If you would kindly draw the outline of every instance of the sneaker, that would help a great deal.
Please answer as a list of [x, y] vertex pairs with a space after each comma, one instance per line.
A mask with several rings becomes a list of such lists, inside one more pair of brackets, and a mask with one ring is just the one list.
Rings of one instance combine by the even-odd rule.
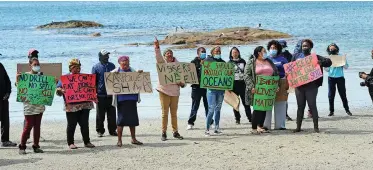
[[352, 116], [352, 113], [350, 111], [346, 111], [346, 113], [350, 116]]
[[105, 134], [99, 132], [97, 133], [98, 137], [103, 137], [104, 135]]
[[161, 141], [162, 139], [162, 141], [166, 141], [167, 140], [167, 136], [166, 133], [162, 133]]
[[210, 136], [210, 132], [208, 131], [209, 130], [205, 131], [205, 136], [208, 137]]
[[35, 154], [36, 153], [44, 153], [42, 149], [38, 148], [33, 148]]
[[286, 119], [288, 120], [286, 121], [293, 121], [293, 119], [287, 115]]
[[236, 120], [236, 125], [239, 125], [240, 124], [240, 120]]
[[174, 138], [181, 140], [183, 139], [183, 135], [182, 137], [178, 132], [174, 132], [173, 135]]
[[329, 112], [331, 113], [327, 116], [334, 116], [334, 112]]
[[214, 130], [214, 134], [217, 135], [219, 135], [223, 133], [218, 129], [216, 130]]
[[188, 124], [187, 129], [188, 130], [192, 130], [193, 129], [193, 125]]
[[20, 149], [19, 152], [20, 155], [25, 155], [26, 153], [26, 151], [24, 149]]
[[4, 141], [6, 142], [2, 142], [2, 147], [16, 147], [17, 145], [17, 144], [10, 141]]
[[112, 132], [114, 133], [110, 133], [111, 136], [118, 136], [117, 132]]
[[318, 128], [315, 128], [314, 131], [315, 133], [319, 133], [320, 132]]
[[90, 143], [85, 144], [85, 147], [88, 148], [94, 148], [96, 146], [94, 145], [93, 144], [89, 142]]

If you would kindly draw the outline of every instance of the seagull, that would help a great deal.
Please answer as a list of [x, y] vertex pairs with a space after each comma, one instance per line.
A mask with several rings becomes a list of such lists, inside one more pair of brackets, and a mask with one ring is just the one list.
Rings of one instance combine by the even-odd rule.
[[225, 33], [221, 33], [219, 36], [219, 38], [225, 35], [223, 34]]

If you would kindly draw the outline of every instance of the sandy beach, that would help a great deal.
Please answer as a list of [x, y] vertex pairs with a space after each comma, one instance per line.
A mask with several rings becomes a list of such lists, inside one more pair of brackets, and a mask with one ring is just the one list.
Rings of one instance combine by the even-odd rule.
[[[31, 144], [28, 144], [27, 155], [18, 155], [18, 148], [0, 148], [0, 169], [129, 169], [236, 169], [368, 169], [373, 168], [371, 152], [373, 152], [372, 144], [373, 115], [369, 112], [372, 108], [354, 109], [354, 116], [350, 117], [341, 112], [332, 117], [328, 117], [321, 113], [320, 126], [321, 134], [313, 133], [313, 124], [311, 119], [305, 119], [303, 126], [304, 132], [294, 134], [291, 130], [295, 128], [295, 121], [287, 122], [287, 131], [273, 131], [269, 134], [255, 135], [250, 134], [250, 124], [244, 118], [241, 125], [235, 125], [233, 116], [229, 116], [229, 113], [221, 113], [224, 115], [221, 121], [222, 135], [206, 137], [204, 135], [204, 117], [198, 116], [196, 124], [196, 129], [191, 131], [184, 130], [187, 124], [185, 119], [179, 119], [180, 133], [186, 138], [182, 140], [174, 140], [169, 129], [168, 136], [170, 140], [162, 142], [160, 138], [161, 119], [140, 119], [140, 125], [137, 129], [138, 140], [145, 142], [143, 146], [130, 145], [129, 130], [125, 129], [123, 140], [124, 144], [122, 148], [116, 146], [117, 138], [110, 136], [98, 138], [95, 131], [94, 113], [91, 112], [90, 133], [92, 143], [96, 145], [95, 149], [81, 148], [74, 150], [69, 150], [66, 143], [66, 121], [43, 121], [41, 135], [45, 140], [40, 143], [41, 147], [46, 152], [41, 154], [32, 153]], [[11, 123], [11, 140], [19, 143], [22, 127], [22, 122]], [[83, 147], [79, 127], [77, 127], [75, 138], [78, 147]]]

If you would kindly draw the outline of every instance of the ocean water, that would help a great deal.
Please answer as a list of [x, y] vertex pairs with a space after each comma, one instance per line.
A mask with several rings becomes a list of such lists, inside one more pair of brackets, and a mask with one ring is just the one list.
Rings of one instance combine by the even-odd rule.
[[[129, 55], [131, 59], [131, 66], [146, 71], [150, 71], [154, 89], [157, 83], [157, 73], [155, 67], [154, 50], [152, 46], [130, 46], [125, 44], [137, 42], [142, 43], [152, 42], [157, 35], [161, 40], [168, 34], [174, 32], [177, 25], [185, 29], [181, 31], [207, 31], [224, 28], [243, 26], [256, 27], [260, 22], [264, 28], [281, 31], [291, 34], [292, 38], [287, 39], [289, 50], [292, 51], [298, 39], [307, 38], [313, 39], [315, 45], [313, 51], [321, 55], [326, 55], [325, 49], [329, 43], [334, 42], [340, 46], [340, 52], [347, 55], [350, 67], [345, 73], [347, 89], [347, 94], [352, 112], [357, 108], [371, 106], [371, 101], [366, 88], [359, 87], [358, 71], [370, 72], [373, 65], [373, 61], [370, 57], [370, 51], [373, 47], [372, 31], [373, 21], [373, 2], [0, 2], [0, 54], [0, 62], [4, 64], [12, 81], [15, 81], [16, 63], [25, 63], [28, 49], [33, 48], [38, 49], [41, 62], [63, 62], [63, 73], [68, 73], [67, 63], [69, 59], [76, 57], [82, 61], [82, 72], [89, 73], [93, 64], [98, 62], [98, 52], [102, 49], [106, 49], [112, 52], [110, 60], [116, 64], [117, 55]], [[54, 21], [65, 21], [68, 20], [84, 20], [95, 21], [104, 25], [104, 28], [37, 30], [36, 27]], [[139, 105], [139, 114], [141, 118], [155, 118], [161, 115], [158, 93], [149, 94], [142, 94], [142, 101]], [[181, 94], [179, 106], [179, 117], [188, 118], [191, 105], [190, 86], [181, 90]], [[63, 103], [61, 98], [56, 97], [52, 106], [48, 107], [43, 119], [62, 119], [66, 116], [62, 110]], [[321, 116], [328, 115], [327, 76], [324, 76], [324, 85], [319, 89], [318, 104]], [[10, 102], [11, 120], [23, 120], [23, 104], [15, 102], [17, 88], [13, 87]], [[180, 61], [189, 62], [195, 57], [195, 49], [185, 49], [183, 50], [174, 50], [174, 54]], [[238, 46], [245, 60], [257, 45], [266, 45], [267, 40], [248, 45]], [[296, 101], [293, 93], [289, 98], [289, 114], [295, 117], [296, 113]], [[224, 103], [221, 116], [233, 116], [231, 109]], [[341, 102], [337, 94], [336, 99], [336, 110], [341, 112], [335, 114], [344, 114]], [[222, 51], [223, 59], [228, 60], [228, 54], [231, 46], [223, 46]], [[94, 32], [100, 32], [102, 37], [94, 37], [86, 36]], [[160, 46], [163, 50], [169, 46]], [[95, 118], [93, 109], [91, 118]]]

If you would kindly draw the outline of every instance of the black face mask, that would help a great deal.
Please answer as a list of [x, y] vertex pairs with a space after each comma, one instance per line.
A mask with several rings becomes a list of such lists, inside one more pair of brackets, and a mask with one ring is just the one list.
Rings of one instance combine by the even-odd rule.
[[104, 63], [108, 63], [109, 59], [109, 56], [107, 55], [102, 56], [102, 54], [99, 58], [100, 62]]
[[302, 49], [303, 54], [307, 55], [311, 53], [311, 49]]
[[330, 51], [329, 50], [329, 55], [337, 55], [338, 53], [339, 52], [335, 49]]

